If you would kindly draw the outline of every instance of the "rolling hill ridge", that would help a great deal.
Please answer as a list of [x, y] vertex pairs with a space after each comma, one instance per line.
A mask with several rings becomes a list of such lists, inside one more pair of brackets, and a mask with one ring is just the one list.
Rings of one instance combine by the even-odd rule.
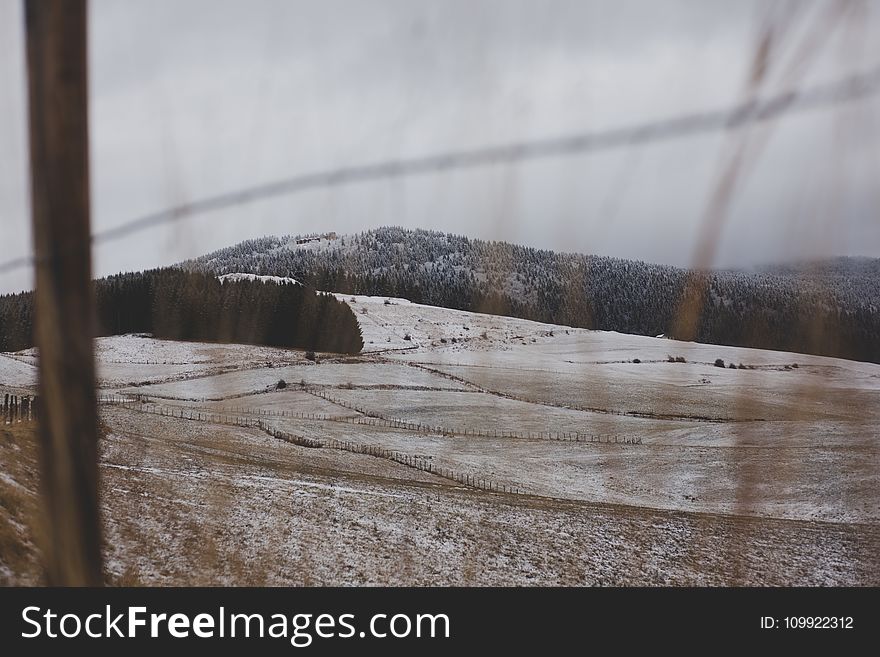
[[644, 335], [678, 337], [677, 321], [689, 289], [698, 283], [705, 291], [693, 337], [699, 342], [763, 348], [880, 362], [880, 259], [840, 258], [813, 263], [762, 268], [750, 271], [720, 270], [699, 273], [687, 269], [608, 257], [557, 252], [431, 231], [384, 227], [352, 235], [325, 235], [270, 237], [246, 241], [181, 264], [185, 268], [215, 275], [234, 274], [292, 277], [318, 289], [353, 294], [403, 297], [415, 302], [463, 310], [504, 315], [569, 326]]

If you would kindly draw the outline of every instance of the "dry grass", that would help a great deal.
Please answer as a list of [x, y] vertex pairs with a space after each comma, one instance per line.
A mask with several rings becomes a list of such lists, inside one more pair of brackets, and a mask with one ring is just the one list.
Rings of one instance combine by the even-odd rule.
[[[45, 534], [42, 527], [43, 517], [40, 496], [37, 429], [35, 424], [20, 424], [0, 428], [0, 586], [40, 585], [45, 582], [40, 547], [44, 540]], [[143, 585], [136, 567], [129, 564], [120, 575], [106, 574], [105, 583], [112, 586], [138, 586]]]
[[7, 585], [37, 584], [43, 579], [38, 548], [40, 534], [39, 523], [39, 504], [37, 470], [37, 438], [34, 425], [20, 424], [0, 428], [0, 584]]
[[[815, 523], [665, 511], [469, 491], [440, 481], [408, 481], [395, 463], [366, 475], [366, 457], [296, 448], [247, 430], [194, 423], [115, 410], [107, 413], [108, 428], [102, 441], [102, 489], [108, 586], [174, 585], [437, 585], [512, 585], [877, 584], [878, 527], [871, 525]], [[6, 584], [38, 584], [42, 581], [34, 522], [38, 509], [34, 429], [18, 428], [3, 432], [0, 447], [0, 555]]]

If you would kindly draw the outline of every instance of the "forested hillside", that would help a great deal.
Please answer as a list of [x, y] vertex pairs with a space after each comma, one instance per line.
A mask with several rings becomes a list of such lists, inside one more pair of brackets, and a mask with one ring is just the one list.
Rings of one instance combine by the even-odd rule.
[[[98, 321], [97, 335], [104, 336], [136, 332], [152, 333], [157, 338], [193, 341], [246, 343], [344, 353], [358, 353], [363, 345], [357, 321], [349, 307], [334, 297], [297, 284], [278, 284], [249, 280], [231, 280], [223, 282], [210, 275], [173, 268], [166, 268], [137, 273], [122, 274], [101, 279], [95, 283]], [[0, 351], [15, 351], [33, 346], [33, 293], [0, 296]]]
[[666, 334], [675, 338], [687, 286], [699, 285], [705, 291], [694, 336], [700, 342], [778, 349], [880, 362], [880, 260], [842, 258], [811, 265], [770, 268], [758, 271], [716, 271], [699, 274], [684, 269], [613, 258], [553, 252], [501, 242], [490, 242], [430, 231], [381, 228], [350, 236], [312, 241], [290, 237], [250, 240], [183, 264], [188, 269], [217, 275], [236, 272], [293, 277], [319, 289], [361, 294], [399, 296], [427, 304], [520, 317], [575, 326], [648, 335]]

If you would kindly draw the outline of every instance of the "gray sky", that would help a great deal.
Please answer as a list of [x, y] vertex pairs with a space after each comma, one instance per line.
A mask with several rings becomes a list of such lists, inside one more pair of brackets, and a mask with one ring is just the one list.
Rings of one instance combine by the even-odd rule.
[[[770, 2], [607, 0], [156, 0], [137, 2], [91, 0], [90, 43], [93, 227], [99, 231], [137, 216], [199, 198], [310, 171], [463, 148], [597, 130], [740, 103], [757, 37]], [[694, 261], [696, 235], [731, 135], [718, 134], [635, 148], [323, 190], [264, 201], [103, 245], [96, 250], [95, 275], [168, 264], [252, 237], [326, 229], [344, 233], [387, 224], [436, 229], [551, 248], [686, 265]], [[880, 102], [874, 100], [785, 118], [768, 133], [770, 141], [735, 198], [713, 262], [722, 267], [839, 254], [880, 256], [880, 173]], [[0, 0], [0, 212], [4, 261], [30, 252], [23, 34], [20, 0]], [[880, 3], [853, 4], [844, 22], [819, 32], [827, 35], [803, 78], [806, 84], [832, 80], [880, 64]], [[798, 48], [830, 0], [792, 2], [799, 9], [780, 51], [779, 71], [800, 59]], [[29, 271], [0, 275], [0, 293], [31, 286]], [[781, 91], [778, 74], [766, 88]]]

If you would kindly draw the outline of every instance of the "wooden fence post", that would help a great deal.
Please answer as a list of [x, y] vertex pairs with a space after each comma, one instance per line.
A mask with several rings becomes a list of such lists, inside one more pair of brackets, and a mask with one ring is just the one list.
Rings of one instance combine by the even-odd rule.
[[43, 555], [48, 585], [101, 585], [103, 581], [97, 459], [97, 409], [92, 338], [95, 333], [94, 299], [91, 278], [91, 256], [88, 136], [87, 19], [86, 0], [25, 0], [33, 234], [36, 265], [35, 342], [40, 351], [39, 394], [46, 401], [40, 431], [42, 483], [47, 520]]

